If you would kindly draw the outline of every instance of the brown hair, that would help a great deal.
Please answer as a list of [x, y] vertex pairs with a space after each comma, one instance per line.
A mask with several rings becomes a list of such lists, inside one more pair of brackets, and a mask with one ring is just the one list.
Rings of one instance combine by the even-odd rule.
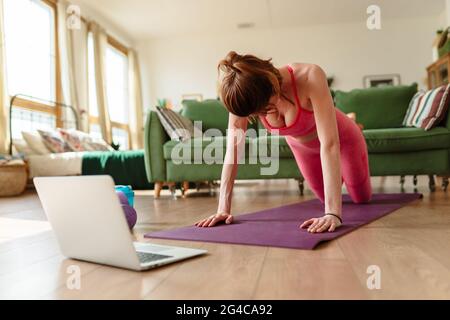
[[219, 75], [222, 70], [223, 76], [219, 84], [219, 93], [222, 101], [229, 112], [238, 116], [245, 117], [251, 116], [257, 113], [266, 113], [269, 101], [273, 95], [280, 95], [284, 97], [281, 92], [282, 78], [278, 69], [274, 67], [270, 59], [264, 60], [252, 55], [240, 55], [231, 50], [225, 58], [219, 62], [218, 67]]

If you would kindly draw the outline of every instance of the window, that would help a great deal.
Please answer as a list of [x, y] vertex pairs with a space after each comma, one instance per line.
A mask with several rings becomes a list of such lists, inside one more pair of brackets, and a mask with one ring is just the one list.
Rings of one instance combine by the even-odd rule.
[[128, 124], [128, 64], [127, 56], [118, 50], [111, 46], [108, 46], [106, 53], [106, 73], [107, 77], [106, 81], [107, 85], [107, 93], [108, 103], [111, 121], [126, 124]]
[[57, 100], [57, 82], [56, 67], [57, 63], [55, 5], [51, 1], [11, 0], [4, 0], [4, 23], [7, 85], [9, 95], [25, 94], [39, 99], [23, 98], [17, 99], [15, 105], [19, 107], [14, 109], [13, 116], [18, 123], [14, 122], [13, 133], [14, 138], [20, 137], [19, 123], [22, 130], [33, 129], [37, 127], [48, 127], [59, 122], [57, 108], [49, 103], [40, 101], [40, 99], [53, 101]]
[[90, 124], [91, 128], [90, 130], [91, 132], [94, 125], [98, 125], [98, 110], [96, 89], [95, 64], [95, 58], [93, 37], [92, 33], [89, 33], [88, 38], [88, 82], [89, 102]]
[[129, 149], [129, 104], [128, 81], [128, 58], [126, 54], [118, 49], [110, 42], [106, 51], [106, 88], [110, 118], [111, 122], [113, 139], [115, 143], [120, 145], [122, 149]]
[[12, 117], [14, 124], [12, 127], [12, 139], [22, 139], [22, 131], [34, 131], [38, 129], [44, 129], [53, 130], [56, 126], [56, 117], [51, 114], [46, 112], [34, 111], [23, 108], [14, 108], [12, 112]]
[[[128, 59], [126, 49], [118, 43], [113, 38], [108, 38], [108, 45], [106, 49], [105, 65], [106, 83], [106, 95], [112, 130], [113, 142], [120, 145], [120, 149], [125, 150], [129, 148], [129, 114], [128, 71]], [[90, 32], [88, 39], [88, 60], [89, 92], [90, 118], [90, 131], [98, 135], [100, 131], [98, 120], [98, 109], [96, 92], [95, 73], [95, 57], [93, 37]]]

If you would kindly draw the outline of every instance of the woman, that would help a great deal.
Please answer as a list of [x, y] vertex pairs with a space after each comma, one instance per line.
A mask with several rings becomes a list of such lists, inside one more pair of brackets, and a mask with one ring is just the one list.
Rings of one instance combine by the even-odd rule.
[[263, 60], [251, 55], [240, 55], [232, 51], [219, 63], [218, 69], [224, 73], [219, 88], [222, 101], [230, 113], [228, 126], [227, 149], [221, 179], [219, 204], [217, 213], [196, 223], [197, 227], [211, 227], [220, 222], [231, 223], [233, 218], [230, 212], [233, 186], [237, 171], [236, 155], [245, 139], [238, 139], [237, 131], [241, 130], [245, 132], [249, 118], [258, 117], [269, 132], [276, 133], [284, 136], [293, 153], [298, 166], [303, 176], [314, 193], [324, 203], [325, 211], [323, 217], [310, 219], [302, 223], [299, 228], [306, 228], [310, 232], [333, 231], [342, 224], [342, 214], [341, 187], [343, 181], [354, 203], [363, 203], [371, 200], [371, 187], [366, 143], [361, 130], [355, 122], [334, 106], [324, 71], [318, 66], [313, 64], [299, 63], [275, 69], [270, 60]]

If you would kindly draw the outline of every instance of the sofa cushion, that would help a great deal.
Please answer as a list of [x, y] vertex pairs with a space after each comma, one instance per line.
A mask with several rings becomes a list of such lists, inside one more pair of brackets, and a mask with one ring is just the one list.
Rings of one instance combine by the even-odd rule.
[[182, 100], [183, 109], [181, 111], [181, 115], [193, 121], [202, 121], [202, 128], [203, 132], [209, 129], [216, 129], [220, 130], [223, 135], [225, 135], [228, 123], [228, 112], [223, 105], [219, 100], [210, 99], [202, 101], [192, 100]]
[[444, 127], [437, 127], [428, 131], [418, 128], [402, 128], [380, 129], [371, 129], [363, 131], [366, 141], [369, 153], [381, 153], [398, 152], [419, 151], [450, 148], [450, 130]]
[[[222, 102], [218, 100], [214, 99], [203, 100], [205, 101], [189, 100], [182, 100], [183, 109], [181, 111], [181, 115], [193, 121], [202, 121], [202, 131], [204, 132], [209, 129], [218, 129], [222, 135], [226, 135], [226, 130], [228, 126], [228, 116], [229, 114]], [[257, 129], [257, 122], [253, 123], [248, 123], [248, 129]]]
[[404, 126], [421, 128], [427, 130], [439, 125], [446, 116], [450, 101], [450, 84], [446, 84], [434, 89], [423, 92], [423, 91], [416, 93], [411, 101], [403, 122]]
[[63, 139], [58, 131], [52, 130], [53, 131], [40, 129], [38, 130], [37, 130], [41, 137], [46, 147], [53, 153], [59, 153], [68, 152], [72, 151], [68, 144]]
[[[226, 145], [226, 136], [220, 136], [218, 137], [210, 137], [196, 138], [181, 142], [176, 141], [172, 140], [167, 142], [163, 145], [163, 149], [164, 159], [169, 160], [183, 160], [185, 159], [194, 160], [196, 156], [201, 156], [202, 158], [205, 153], [207, 160], [223, 157], [225, 155]], [[246, 152], [248, 149], [248, 137], [246, 140]], [[208, 145], [210, 152], [204, 152]], [[221, 152], [221, 154], [216, 154], [215, 150]]]
[[167, 108], [156, 107], [156, 112], [158, 117], [166, 132], [172, 140], [180, 141], [184, 141], [189, 139], [197, 135], [201, 136], [202, 132], [196, 128], [194, 126], [191, 120], [172, 110]]
[[[180, 142], [172, 140], [165, 143], [163, 147], [164, 159], [169, 160], [182, 160], [186, 159], [193, 160], [200, 155], [207, 161], [218, 159], [225, 156], [226, 148], [226, 137], [203, 137], [203, 139], [199, 138], [191, 139], [180, 144]], [[294, 158], [284, 137], [276, 136], [264, 136], [255, 139], [246, 137], [246, 141], [245, 152], [246, 158], [265, 157], [272, 156], [271, 147], [272, 149], [272, 143], [278, 143], [279, 147], [279, 158]], [[266, 145], [265, 149], [261, 148]], [[220, 153], [216, 154], [218, 150]]]
[[336, 106], [345, 113], [355, 112], [356, 116], [357, 122], [363, 124], [365, 129], [392, 128], [398, 128], [402, 126], [402, 123], [411, 100], [417, 91], [417, 84], [415, 83], [409, 86], [391, 86], [362, 89], [356, 89], [349, 92], [335, 91], [335, 102]]
[[22, 135], [28, 146], [35, 154], [40, 155], [50, 154], [51, 152], [46, 146], [43, 141], [42, 138], [39, 133], [35, 132], [30, 132], [22, 131]]

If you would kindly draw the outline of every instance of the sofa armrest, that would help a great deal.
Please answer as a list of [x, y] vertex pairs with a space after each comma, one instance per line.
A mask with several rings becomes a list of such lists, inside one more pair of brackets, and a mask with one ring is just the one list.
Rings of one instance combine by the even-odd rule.
[[166, 181], [166, 162], [163, 155], [163, 145], [170, 139], [159, 120], [159, 119], [155, 111], [149, 111], [146, 119], [144, 136], [145, 140], [145, 163], [147, 178], [149, 182], [161, 182]]
[[447, 111], [446, 120], [445, 118], [444, 123], [446, 127], [446, 128], [450, 130], [450, 107]]

